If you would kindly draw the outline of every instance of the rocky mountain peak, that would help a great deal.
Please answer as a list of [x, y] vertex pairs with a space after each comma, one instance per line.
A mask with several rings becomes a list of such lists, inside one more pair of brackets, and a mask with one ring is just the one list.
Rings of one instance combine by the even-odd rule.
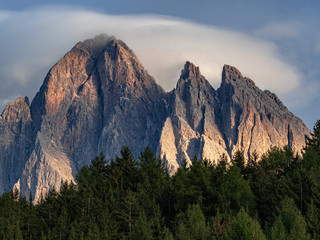
[[23, 168], [29, 153], [32, 129], [31, 124], [31, 116], [30, 112], [29, 101], [27, 97], [20, 97], [15, 101], [11, 101], [6, 107], [0, 117], [0, 189], [0, 193], [11, 190], [18, 180], [22, 173]]
[[240, 71], [236, 68], [232, 66], [228, 65], [224, 65], [223, 67], [222, 76], [222, 82], [229, 83], [233, 81], [236, 81], [242, 79], [243, 77]]
[[108, 159], [115, 156], [124, 145], [130, 146], [136, 156], [148, 145], [162, 158], [165, 166], [174, 174], [184, 158], [189, 164], [194, 156], [216, 162], [223, 153], [230, 157], [237, 150], [242, 151], [247, 159], [254, 150], [261, 154], [273, 146], [281, 146], [289, 145], [295, 152], [304, 146], [304, 136], [310, 132], [302, 122], [286, 109], [276, 95], [268, 91], [261, 91], [250, 78], [243, 77], [239, 70], [229, 65], [223, 67], [221, 87], [216, 91], [200, 72], [199, 68], [189, 61], [185, 63], [176, 87], [173, 91], [166, 93], [147, 72], [131, 49], [122, 41], [104, 34], [91, 39], [79, 42], [51, 68], [30, 107], [28, 98], [24, 97], [8, 104], [0, 117], [0, 192], [11, 189], [15, 184], [19, 185], [22, 195], [28, 196], [30, 191], [36, 200], [53, 188], [58, 189], [64, 181], [74, 181], [74, 177], [79, 169], [90, 162], [102, 150]]
[[123, 41], [119, 40], [113, 36], [111, 36], [104, 34], [102, 34], [90, 39], [80, 42], [78, 42], [72, 50], [67, 54], [72, 54], [77, 52], [79, 50], [89, 55], [91, 59], [96, 60], [100, 57], [106, 52], [109, 58], [113, 60], [126, 60], [133, 58], [138, 61], [136, 56], [133, 52]]
[[100, 56], [106, 47], [106, 45], [110, 42], [113, 37], [111, 37], [105, 34], [101, 34], [91, 39], [88, 39], [84, 41], [78, 42], [74, 47], [69, 53], [75, 52], [78, 50], [83, 51], [91, 56], [91, 58], [96, 59]]
[[195, 93], [201, 91], [206, 88], [212, 89], [210, 88], [212, 88], [210, 84], [201, 73], [199, 67], [188, 61], [187, 61], [184, 66], [185, 67], [181, 70], [181, 74], [176, 87], [176, 92], [179, 92], [180, 96], [185, 95], [186, 91], [189, 92], [191, 91]]
[[179, 77], [183, 79], [194, 78], [199, 78], [201, 75], [199, 68], [199, 67], [196, 66], [192, 63], [188, 61], [187, 61], [184, 66], [184, 68], [181, 72], [181, 77]]
[[27, 96], [23, 97], [18, 97], [16, 102], [19, 103], [24, 103], [28, 105], [29, 106], [30, 105], [29, 100]]
[[29, 105], [30, 105], [28, 97], [18, 97], [16, 101], [11, 101], [6, 107], [1, 115], [1, 118], [6, 121], [18, 120], [28, 118], [30, 118], [30, 112]]
[[111, 59], [115, 61], [126, 61], [134, 59], [137, 61], [137, 58], [133, 52], [129, 49], [125, 43], [120, 40], [118, 40], [114, 37], [111, 37], [106, 47], [106, 51]]
[[255, 85], [254, 81], [249, 78], [243, 76], [240, 71], [236, 68], [232, 66], [228, 65], [224, 65], [223, 67], [222, 76], [222, 85], [225, 84], [245, 84], [245, 85], [254, 87]]

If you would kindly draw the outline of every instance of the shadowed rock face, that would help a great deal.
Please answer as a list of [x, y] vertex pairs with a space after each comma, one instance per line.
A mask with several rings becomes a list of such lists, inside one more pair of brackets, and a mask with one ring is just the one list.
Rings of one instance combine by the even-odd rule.
[[269, 91], [263, 91], [258, 88], [251, 79], [244, 77], [235, 67], [224, 65], [222, 73], [222, 82], [219, 89], [215, 90], [201, 74], [198, 67], [187, 61], [175, 89], [169, 93], [169, 112], [163, 128], [157, 152], [163, 159], [166, 165], [172, 173], [176, 171], [182, 159], [187, 160], [187, 164], [191, 164], [191, 160], [194, 156], [216, 162], [223, 153], [231, 158], [237, 150], [241, 151], [248, 160], [254, 151], [260, 155], [274, 146], [282, 147], [288, 145], [296, 152], [300, 152], [305, 144], [305, 136], [309, 134], [309, 130], [301, 120], [293, 115], [274, 94]]
[[19, 97], [15, 102], [11, 102], [7, 105], [0, 117], [0, 188], [0, 192], [11, 190], [21, 176], [23, 168], [30, 152], [32, 147], [32, 139], [31, 116], [30, 112], [29, 101], [27, 97]]
[[227, 154], [226, 148], [222, 133], [220, 131], [219, 126], [220, 112], [216, 110], [219, 105], [218, 93], [201, 74], [198, 67], [195, 67], [192, 63], [187, 62], [182, 72], [175, 89], [169, 93], [168, 99], [169, 107], [168, 115], [163, 128], [157, 152], [163, 159], [171, 173], [175, 172], [179, 166], [180, 161], [185, 159], [189, 165], [193, 157], [204, 158], [215, 160], [224, 153]]
[[164, 163], [173, 174], [185, 158], [190, 165], [190, 159], [195, 156], [215, 161], [223, 154], [230, 157], [239, 148], [247, 158], [254, 150], [261, 154], [271, 147], [288, 145], [298, 152], [305, 144], [305, 136], [309, 131], [302, 121], [289, 112], [277, 97], [269, 91], [263, 91], [256, 87], [253, 81], [242, 76], [236, 68], [226, 65], [223, 69], [221, 87], [216, 91], [201, 74], [199, 68], [187, 61], [174, 91], [166, 93], [145, 70], [133, 52], [121, 41], [106, 35], [101, 35], [92, 39], [77, 43], [48, 73], [30, 108], [28, 98], [20, 98], [6, 107], [0, 118], [0, 174], [0, 192], [12, 189], [14, 185], [19, 188], [24, 195], [32, 194], [36, 200], [53, 188], [59, 189], [63, 181], [74, 181], [74, 176], [81, 167], [90, 163], [92, 159], [103, 150], [108, 159], [115, 156], [124, 145], [128, 145], [136, 156], [148, 145], [162, 157]]

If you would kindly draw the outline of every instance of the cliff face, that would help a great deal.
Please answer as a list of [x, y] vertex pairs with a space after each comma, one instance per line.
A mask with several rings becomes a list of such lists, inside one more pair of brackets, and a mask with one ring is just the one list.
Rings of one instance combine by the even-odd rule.
[[[90, 163], [94, 156], [103, 151], [108, 158], [114, 157], [124, 145], [129, 145], [136, 155], [149, 144], [152, 149], [156, 149], [165, 112], [164, 103], [162, 99], [164, 92], [147, 73], [134, 54], [124, 43], [112, 37], [102, 35], [90, 40], [80, 42], [57, 63], [48, 73], [40, 90], [35, 97], [29, 110], [29, 120], [27, 129], [30, 133], [29, 150], [22, 159], [24, 160], [19, 168], [19, 174], [9, 183], [2, 181], [3, 185], [8, 189], [17, 181], [22, 193], [26, 195], [30, 192], [37, 199], [48, 192], [51, 188], [59, 189], [64, 181], [74, 181], [74, 176], [81, 167]], [[1, 147], [12, 148], [18, 145], [13, 141], [14, 137], [12, 131], [8, 131], [10, 136], [3, 137], [10, 140], [8, 147], [2, 143]], [[13, 155], [21, 154], [14, 149], [11, 157], [13, 162], [18, 160]], [[2, 117], [6, 116], [6, 109]]]
[[242, 76], [236, 68], [227, 65], [223, 67], [222, 78], [222, 83], [218, 91], [219, 96], [221, 100], [221, 110], [222, 123], [221, 128], [224, 134], [229, 154], [233, 154], [238, 149], [243, 152], [245, 157], [249, 157], [255, 150], [259, 155], [265, 152], [273, 146], [283, 146], [287, 145], [292, 148], [294, 152], [299, 152], [305, 144], [305, 136], [309, 134], [309, 130], [301, 120], [293, 115], [283, 104], [276, 95], [267, 90], [263, 91], [258, 88], [251, 79]]
[[227, 154], [225, 142], [222, 134], [219, 128], [220, 124], [220, 112], [216, 110], [220, 103], [218, 93], [201, 74], [198, 67], [187, 61], [175, 89], [169, 93], [168, 100], [169, 107], [168, 110], [168, 116], [163, 127], [157, 152], [162, 158], [171, 173], [175, 172], [181, 163], [181, 160], [185, 159], [187, 164], [191, 164], [191, 160], [195, 155], [199, 158], [206, 158], [214, 161], [218, 159], [223, 153]]
[[241, 151], [248, 160], [254, 151], [260, 155], [274, 146], [282, 147], [288, 145], [296, 152], [300, 152], [305, 144], [305, 136], [309, 134], [309, 130], [301, 120], [293, 115], [274, 94], [269, 91], [263, 91], [258, 88], [251, 79], [244, 77], [235, 67], [224, 65], [222, 73], [222, 83], [218, 90], [213, 89], [201, 74], [198, 67], [187, 61], [175, 89], [169, 93], [169, 114], [164, 124], [157, 152], [163, 159], [169, 169], [172, 173], [176, 171], [183, 158], [190, 164], [193, 156], [216, 162], [223, 153], [230, 159], [237, 150]]
[[0, 192], [11, 189], [14, 185], [19, 188], [23, 194], [28, 196], [29, 192], [37, 199], [53, 188], [59, 189], [63, 181], [74, 181], [74, 176], [81, 167], [90, 163], [91, 159], [102, 150], [109, 159], [119, 152], [122, 146], [127, 145], [132, 148], [136, 156], [148, 145], [162, 157], [165, 164], [173, 174], [185, 158], [190, 165], [190, 159], [195, 156], [215, 161], [223, 154], [230, 156], [239, 148], [247, 158], [254, 150], [261, 154], [271, 147], [288, 145], [296, 151], [301, 149], [305, 143], [304, 136], [310, 133], [302, 121], [289, 112], [277, 97], [268, 91], [262, 91], [254, 85], [253, 81], [242, 76], [238, 70], [230, 66], [224, 66], [221, 87], [216, 91], [201, 74], [199, 68], [187, 61], [174, 91], [166, 93], [145, 70], [133, 52], [121, 41], [105, 35], [101, 35], [95, 38], [78, 43], [49, 71], [39, 91], [29, 107], [28, 98], [20, 98], [6, 107], [0, 118], [0, 168]]
[[18, 181], [22, 173], [22, 170], [30, 152], [32, 147], [32, 138], [31, 117], [28, 97], [20, 97], [15, 101], [9, 103], [4, 110], [0, 117], [0, 181], [0, 192], [11, 190]]

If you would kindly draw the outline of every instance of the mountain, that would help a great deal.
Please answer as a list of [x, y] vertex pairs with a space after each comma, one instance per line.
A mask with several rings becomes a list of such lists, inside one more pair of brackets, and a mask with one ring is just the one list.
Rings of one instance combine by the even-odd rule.
[[203, 159], [215, 161], [223, 154], [230, 157], [239, 149], [247, 160], [255, 152], [261, 155], [274, 146], [282, 147], [287, 145], [299, 153], [305, 145], [305, 137], [309, 134], [309, 130], [302, 121], [291, 113], [283, 104], [276, 95], [267, 90], [262, 92], [251, 79], [244, 77], [235, 67], [224, 65], [222, 73], [222, 83], [218, 90], [213, 89], [209, 82], [202, 76], [198, 67], [187, 61], [175, 89], [168, 96], [169, 107], [168, 116], [163, 127], [157, 152], [162, 158], [171, 172], [175, 172], [181, 163], [180, 160], [185, 159], [189, 165], [193, 156]]
[[26, 197], [31, 192], [36, 200], [53, 188], [59, 189], [64, 181], [74, 181], [74, 177], [81, 167], [88, 164], [101, 150], [109, 158], [114, 157], [124, 145], [130, 146], [136, 156], [148, 145], [162, 158], [170, 173], [174, 173], [184, 158], [190, 165], [190, 159], [194, 156], [215, 161], [223, 154], [230, 157], [239, 149], [247, 159], [255, 151], [260, 154], [266, 151], [272, 146], [283, 146], [288, 145], [295, 151], [300, 151], [305, 143], [305, 136], [310, 133], [302, 121], [293, 115], [273, 93], [260, 90], [253, 81], [243, 76], [236, 68], [225, 65], [222, 74], [222, 82], [220, 88], [215, 90], [200, 72], [199, 68], [187, 61], [175, 88], [167, 94], [145, 70], [134, 53], [121, 40], [105, 35], [101, 35], [91, 39], [77, 43], [48, 73], [39, 91], [30, 105], [27, 98], [19, 98], [14, 102], [9, 103], [0, 117], [0, 174], [0, 192], [12, 189], [15, 185]]

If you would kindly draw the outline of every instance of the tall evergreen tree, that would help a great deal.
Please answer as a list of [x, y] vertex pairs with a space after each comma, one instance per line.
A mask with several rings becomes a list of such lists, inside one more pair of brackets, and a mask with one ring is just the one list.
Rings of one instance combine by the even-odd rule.
[[208, 235], [208, 231], [206, 227], [206, 224], [205, 217], [202, 212], [200, 207], [198, 204], [194, 205], [189, 206], [185, 212], [181, 212], [176, 216], [175, 225], [176, 223], [175, 230], [175, 238], [178, 240], [192, 240], [196, 239], [198, 240], [207, 239]]
[[254, 239], [259, 240], [263, 240], [267, 239], [263, 232], [259, 223], [259, 222], [253, 219], [245, 212], [243, 208], [241, 208], [239, 212], [232, 218], [229, 231], [227, 231], [225, 236], [224, 239], [229, 240], [237, 239], [240, 240]]
[[284, 198], [281, 202], [280, 215], [277, 217], [273, 226], [271, 229], [270, 236], [271, 239], [279, 239], [279, 236], [285, 236], [284, 240], [285, 239], [299, 240], [303, 239], [307, 240], [311, 238], [307, 232], [307, 226], [304, 218], [292, 199], [288, 198]]
[[317, 121], [313, 129], [313, 133], [311, 133], [311, 137], [307, 137], [307, 149], [310, 148], [317, 149], [315, 150], [320, 151], [320, 120], [317, 120]]

